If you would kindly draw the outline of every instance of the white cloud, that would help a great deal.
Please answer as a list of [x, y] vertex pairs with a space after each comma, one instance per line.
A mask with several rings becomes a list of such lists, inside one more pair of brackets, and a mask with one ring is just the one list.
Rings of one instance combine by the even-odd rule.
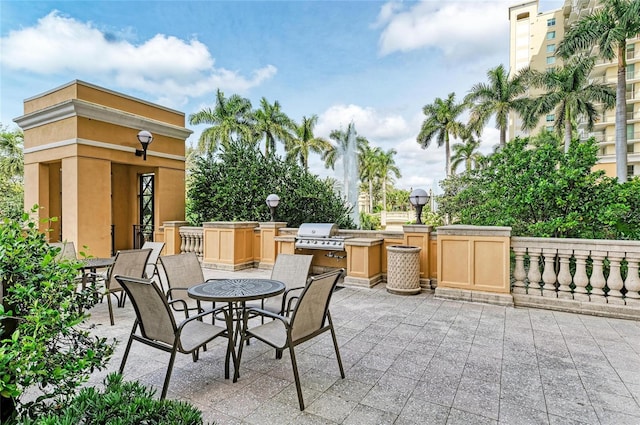
[[0, 39], [1, 61], [3, 66], [11, 69], [30, 72], [39, 75], [50, 75], [68, 73], [78, 75], [87, 75], [93, 78], [114, 79], [121, 88], [133, 89], [155, 95], [162, 93], [161, 99], [170, 106], [182, 105], [191, 97], [197, 97], [212, 92], [217, 88], [234, 92], [243, 93], [274, 76], [277, 70], [272, 64], [256, 70], [248, 78], [237, 72], [215, 67], [215, 62], [206, 45], [196, 39], [186, 40], [162, 34], [158, 34], [140, 44], [134, 44], [124, 39], [120, 39], [95, 27], [91, 22], [81, 22], [54, 11], [39, 20], [35, 26], [9, 32], [7, 36]]
[[476, 58], [506, 51], [508, 44], [508, 21], [507, 10], [512, 1], [476, 1], [444, 0], [442, 1], [422, 1], [409, 7], [400, 7], [397, 2], [386, 3], [381, 8], [376, 24], [384, 27], [379, 39], [380, 54], [385, 55], [398, 51], [405, 52], [417, 49], [430, 47], [442, 51], [447, 58]]
[[411, 130], [402, 116], [395, 114], [387, 114], [381, 113], [370, 107], [363, 107], [351, 104], [349, 105], [334, 105], [329, 108], [319, 116], [316, 133], [324, 137], [328, 137], [329, 133], [333, 130], [338, 129], [346, 129], [349, 123], [353, 121], [358, 135], [365, 137], [371, 141], [396, 139], [408, 135]]

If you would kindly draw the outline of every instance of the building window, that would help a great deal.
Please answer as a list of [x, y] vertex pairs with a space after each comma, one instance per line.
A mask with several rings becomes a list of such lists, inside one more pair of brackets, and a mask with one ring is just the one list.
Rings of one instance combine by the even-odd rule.
[[546, 120], [547, 122], [551, 122], [555, 120], [555, 115], [553, 114], [550, 114], [546, 115]]
[[634, 143], [630, 143], [629, 145], [628, 143], [627, 149], [627, 153], [634, 153], [634, 148], [635, 144]]
[[627, 47], [626, 55], [626, 59], [634, 59], [635, 55], [635, 44], [628, 44]]
[[634, 104], [631, 104], [627, 105], [627, 114], [626, 119], [629, 120], [633, 120], [634, 118]]
[[555, 26], [556, 24], [556, 20], [555, 18], [551, 18], [547, 20], [547, 26]]
[[555, 39], [556, 35], [556, 32], [554, 31], [548, 31], [546, 37], [548, 40]]
[[634, 175], [634, 165], [628, 165], [627, 168], [627, 175], [632, 176]]
[[627, 124], [626, 127], [627, 140], [629, 141], [630, 140], [635, 139], [634, 134], [634, 124]]
[[635, 64], [628, 64], [626, 68], [626, 79], [629, 80], [634, 79], [635, 77]]
[[546, 61], [547, 65], [554, 64], [556, 59], [555, 56], [550, 56], [546, 58]]
[[554, 131], [554, 127], [552, 126], [546, 126], [546, 130], [550, 132], [553, 132]]
[[554, 53], [556, 45], [554, 44], [548, 44], [546, 47], [546, 52], [549, 53]]
[[631, 83], [633, 84], [626, 84], [626, 98], [627, 100], [634, 99], [635, 92], [635, 84]]

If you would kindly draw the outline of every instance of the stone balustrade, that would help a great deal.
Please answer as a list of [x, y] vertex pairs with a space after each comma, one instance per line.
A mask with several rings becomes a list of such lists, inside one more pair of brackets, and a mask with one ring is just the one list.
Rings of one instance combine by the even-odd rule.
[[[624, 318], [640, 319], [640, 241], [595, 240], [511, 237], [506, 229], [477, 226], [441, 226], [437, 234], [428, 226], [404, 225], [402, 231], [378, 231], [340, 230], [341, 235], [350, 237], [346, 242], [347, 255], [338, 260], [326, 258], [322, 251], [301, 252], [314, 254], [314, 268], [341, 267], [348, 269], [344, 284], [369, 287], [387, 279], [386, 247], [392, 245], [420, 246], [420, 282], [423, 289], [435, 289], [435, 296], [526, 307], [532, 307]], [[294, 246], [297, 229], [282, 227], [287, 223], [229, 222], [206, 223], [203, 227], [185, 226], [186, 222], [167, 222], [164, 227], [168, 253], [195, 252], [205, 267], [235, 270], [253, 267], [269, 268], [279, 253], [298, 253]]]
[[640, 279], [639, 274], [640, 252], [640, 241], [596, 240], [511, 237], [511, 249], [515, 257], [512, 273], [512, 292], [515, 305], [540, 307], [595, 314], [610, 313], [614, 316], [640, 318]]
[[181, 242], [180, 253], [184, 253], [195, 252], [198, 257], [202, 259], [204, 247], [203, 240], [203, 228], [201, 227], [182, 226], [179, 230]]

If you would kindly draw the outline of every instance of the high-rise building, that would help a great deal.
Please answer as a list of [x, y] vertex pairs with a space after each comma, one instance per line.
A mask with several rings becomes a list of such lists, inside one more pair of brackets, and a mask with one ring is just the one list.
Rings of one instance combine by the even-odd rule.
[[[560, 59], [555, 56], [555, 51], [565, 32], [574, 22], [597, 9], [601, 2], [597, 0], [565, 0], [562, 8], [546, 12], [539, 12], [539, 2], [535, 0], [509, 8], [510, 29], [510, 75], [527, 66], [539, 71], [543, 71], [550, 67], [562, 65]], [[628, 149], [628, 176], [640, 175], [640, 37], [636, 36], [627, 40], [626, 58], [627, 62], [626, 77], [627, 121], [626, 126]], [[596, 168], [605, 170], [608, 176], [616, 177], [615, 136], [615, 109], [602, 112], [592, 132], [587, 130], [585, 123], [578, 123], [577, 133], [582, 140], [593, 136], [599, 142], [599, 158]], [[590, 81], [608, 83], [615, 90], [617, 79], [617, 61], [608, 61], [598, 58], [590, 76]], [[555, 118], [553, 113], [541, 118], [537, 128], [528, 132], [522, 130], [522, 120], [515, 114], [511, 114], [509, 124], [509, 138], [537, 133], [543, 127], [553, 130]], [[592, 48], [590, 54], [597, 55], [597, 48]], [[528, 94], [534, 96], [539, 93], [533, 90]]]

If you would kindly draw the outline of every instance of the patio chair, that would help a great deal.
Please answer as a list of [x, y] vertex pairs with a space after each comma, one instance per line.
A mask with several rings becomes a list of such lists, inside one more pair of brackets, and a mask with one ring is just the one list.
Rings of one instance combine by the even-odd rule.
[[147, 262], [152, 250], [150, 249], [140, 249], [138, 250], [123, 250], [117, 252], [112, 266], [108, 269], [106, 277], [99, 273], [88, 273], [88, 275], [97, 279], [103, 279], [105, 284], [105, 290], [104, 294], [107, 298], [111, 325], [114, 326], [114, 319], [111, 299], [111, 295], [114, 295], [118, 301], [117, 306], [123, 308], [126, 294], [123, 289], [115, 278], [116, 275], [138, 278], [142, 278], [144, 273]]
[[345, 377], [334, 328], [329, 309], [330, 300], [339, 279], [345, 270], [341, 269], [311, 277], [299, 298], [290, 317], [275, 314], [266, 310], [255, 308], [249, 308], [248, 312], [253, 316], [258, 314], [275, 320], [251, 328], [247, 327], [249, 314], [245, 314], [243, 320], [243, 330], [235, 365], [234, 382], [239, 378], [239, 371], [244, 343], [248, 338], [256, 338], [276, 349], [276, 358], [282, 358], [282, 352], [285, 348], [289, 349], [300, 409], [304, 411], [304, 404], [296, 360], [294, 347], [315, 337], [327, 331], [331, 333], [341, 377]]
[[313, 255], [279, 254], [273, 267], [270, 278], [284, 283], [286, 288], [282, 295], [261, 300], [260, 304], [256, 303], [247, 303], [247, 307], [258, 307], [276, 314], [287, 315], [293, 309], [293, 304], [306, 285], [311, 266]]
[[61, 249], [58, 253], [55, 258], [56, 261], [65, 260], [73, 260], [73, 261], [77, 260], [77, 256], [75, 247], [74, 242], [54, 242], [49, 244], [50, 246], [55, 247]]
[[152, 251], [147, 262], [147, 266], [145, 268], [145, 278], [151, 279], [155, 276], [159, 276], [157, 265], [158, 259], [165, 244], [164, 242], [145, 242], [142, 247], [142, 249], [152, 249]]
[[[134, 340], [161, 350], [171, 353], [160, 398], [165, 399], [175, 359], [176, 353], [192, 354], [193, 362], [198, 360], [199, 349], [218, 336], [226, 336], [228, 340], [225, 362], [225, 378], [229, 379], [229, 357], [233, 356], [235, 364], [235, 357], [229, 336], [230, 323], [226, 311], [221, 308], [206, 311], [177, 323], [169, 305], [176, 303], [183, 303], [182, 299], [168, 302], [166, 297], [155, 281], [147, 279], [140, 279], [117, 275], [115, 278], [131, 299], [136, 315], [136, 319], [133, 326], [119, 370], [122, 375], [131, 346]], [[203, 322], [201, 318], [213, 314], [221, 314], [225, 316], [226, 327], [217, 326]]]
[[186, 306], [187, 311], [195, 310], [201, 311], [200, 302], [194, 300], [188, 296], [187, 289], [195, 285], [205, 282], [200, 261], [195, 253], [192, 252], [188, 253], [163, 256], [159, 257], [167, 282], [166, 298], [170, 300], [181, 300], [184, 302], [180, 306], [172, 305], [173, 309], [181, 312], [182, 306]]

